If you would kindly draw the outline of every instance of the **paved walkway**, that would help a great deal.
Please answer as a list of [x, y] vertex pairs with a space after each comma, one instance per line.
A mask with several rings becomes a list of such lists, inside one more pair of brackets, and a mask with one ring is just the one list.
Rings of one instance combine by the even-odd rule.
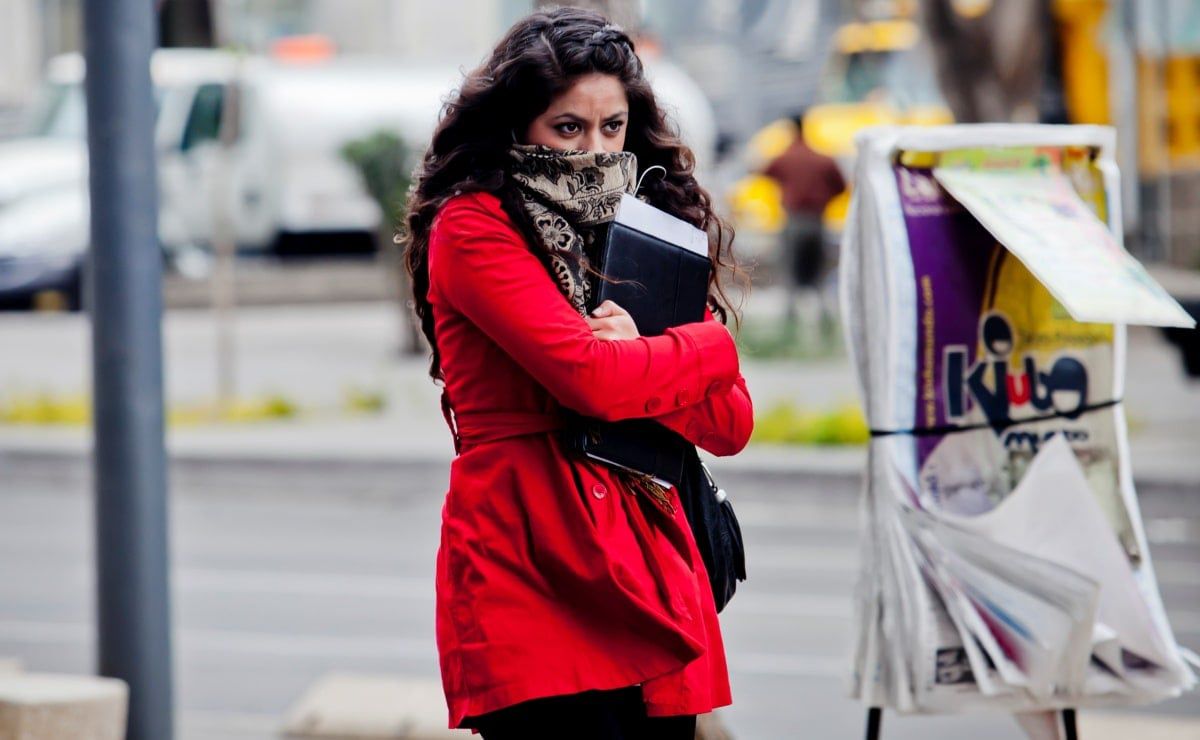
[[[368, 460], [447, 459], [453, 454], [438, 404], [438, 390], [427, 378], [425, 359], [400, 358], [395, 351], [398, 322], [390, 306], [379, 303], [243, 309], [236, 324], [238, 383], [241, 394], [252, 398], [279, 393], [307, 410], [300, 418], [274, 422], [178, 427], [170, 432], [169, 443], [172, 453], [188, 457]], [[1176, 352], [1153, 330], [1133, 329], [1130, 341], [1127, 399], [1135, 472], [1139, 480], [1185, 482], [1200, 488], [1200, 436], [1193, 433], [1200, 420], [1200, 383], [1183, 377]], [[62, 396], [81, 393], [88, 387], [89, 365], [87, 322], [80, 316], [9, 314], [0, 317], [0, 394], [49, 392]], [[786, 400], [808, 409], [823, 410], [857, 399], [855, 382], [845, 357], [815, 361], [745, 361], [742, 366], [759, 411]], [[216, 393], [215, 332], [210, 315], [203, 311], [172, 311], [165, 320], [168, 396], [177, 403], [211, 400]], [[754, 445], [725, 465], [857, 474], [865, 457], [862, 448], [813, 448]], [[89, 431], [84, 428], [0, 426], [0, 451], [83, 454], [89, 447]], [[352, 389], [385, 394], [387, 410], [377, 415], [350, 415], [343, 411], [344, 397]], [[779, 295], [763, 290], [750, 307], [754, 316], [775, 312]]]

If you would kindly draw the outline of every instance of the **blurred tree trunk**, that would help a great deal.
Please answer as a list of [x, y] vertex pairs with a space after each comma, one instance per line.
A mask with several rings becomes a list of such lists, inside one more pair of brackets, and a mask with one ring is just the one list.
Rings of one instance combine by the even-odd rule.
[[409, 354], [419, 354], [424, 350], [423, 335], [411, 305], [412, 288], [405, 265], [404, 248], [395, 242], [395, 234], [403, 222], [411, 169], [408, 148], [398, 135], [384, 128], [366, 137], [349, 142], [343, 147], [342, 156], [358, 170], [367, 191], [380, 208], [381, 218], [378, 235], [379, 254], [381, 261], [392, 277], [389, 282], [399, 309], [402, 326], [401, 350]]
[[404, 247], [395, 241], [396, 229], [386, 224], [381, 226], [378, 237], [380, 255], [392, 277], [390, 282], [394, 298], [399, 309], [401, 322], [401, 352], [408, 355], [421, 355], [425, 348], [425, 339], [410, 297], [413, 293], [411, 281], [408, 274]]
[[958, 122], [1015, 121], [1038, 121], [1038, 104], [1046, 66], [1048, 41], [1053, 22], [1049, 0], [974, 0], [924, 0], [921, 4], [923, 21], [934, 52], [939, 83], [944, 96]]
[[596, 11], [606, 16], [611, 21], [631, 32], [639, 27], [641, 18], [638, 0], [535, 0], [534, 6], [539, 9], [547, 7], [564, 6], [571, 6]]
[[213, 16], [209, 0], [158, 0], [159, 47], [211, 47], [214, 43]]

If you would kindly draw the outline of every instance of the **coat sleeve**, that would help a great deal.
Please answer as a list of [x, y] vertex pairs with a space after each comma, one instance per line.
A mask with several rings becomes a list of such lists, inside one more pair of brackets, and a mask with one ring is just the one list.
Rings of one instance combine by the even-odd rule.
[[718, 322], [699, 322], [670, 329], [662, 336], [613, 341], [597, 340], [584, 320], [563, 297], [542, 263], [533, 255], [492, 196], [470, 195], [453, 199], [443, 207], [431, 229], [429, 263], [431, 286], [437, 289], [453, 309], [459, 311], [526, 370], [564, 406], [591, 417], [609, 421], [652, 416], [699, 403], [734, 384], [739, 376], [737, 351], [729, 331]]
[[[719, 384], [700, 402], [655, 417], [658, 422], [678, 433], [693, 444], [717, 456], [733, 455], [741, 451], [747, 444], [753, 429], [753, 406], [744, 378], [739, 374], [730, 385]], [[710, 312], [706, 312], [706, 322], [716, 323], [716, 318]]]

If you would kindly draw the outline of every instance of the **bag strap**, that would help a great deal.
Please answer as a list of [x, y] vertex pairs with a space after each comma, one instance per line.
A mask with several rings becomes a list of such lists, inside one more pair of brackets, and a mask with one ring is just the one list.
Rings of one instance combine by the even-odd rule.
[[716, 499], [718, 503], [724, 502], [727, 498], [727, 492], [717, 484], [708, 467], [703, 461], [699, 461], [699, 466], [706, 480], [711, 491], [713, 491]]

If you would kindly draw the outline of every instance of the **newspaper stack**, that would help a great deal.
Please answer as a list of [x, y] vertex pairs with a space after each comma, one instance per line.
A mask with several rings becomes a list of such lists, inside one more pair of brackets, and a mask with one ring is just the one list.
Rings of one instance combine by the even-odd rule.
[[1113, 134], [1108, 128], [988, 125], [914, 129], [873, 129], [859, 135], [854, 196], [843, 244], [841, 289], [847, 336], [873, 435], [869, 453], [853, 685], [864, 703], [913, 713], [988, 708], [1016, 711], [1151, 702], [1175, 696], [1195, 683], [1163, 610], [1133, 488], [1123, 406], [1124, 324], [1191, 325], [1192, 321], [1113, 237], [1121, 232]]

